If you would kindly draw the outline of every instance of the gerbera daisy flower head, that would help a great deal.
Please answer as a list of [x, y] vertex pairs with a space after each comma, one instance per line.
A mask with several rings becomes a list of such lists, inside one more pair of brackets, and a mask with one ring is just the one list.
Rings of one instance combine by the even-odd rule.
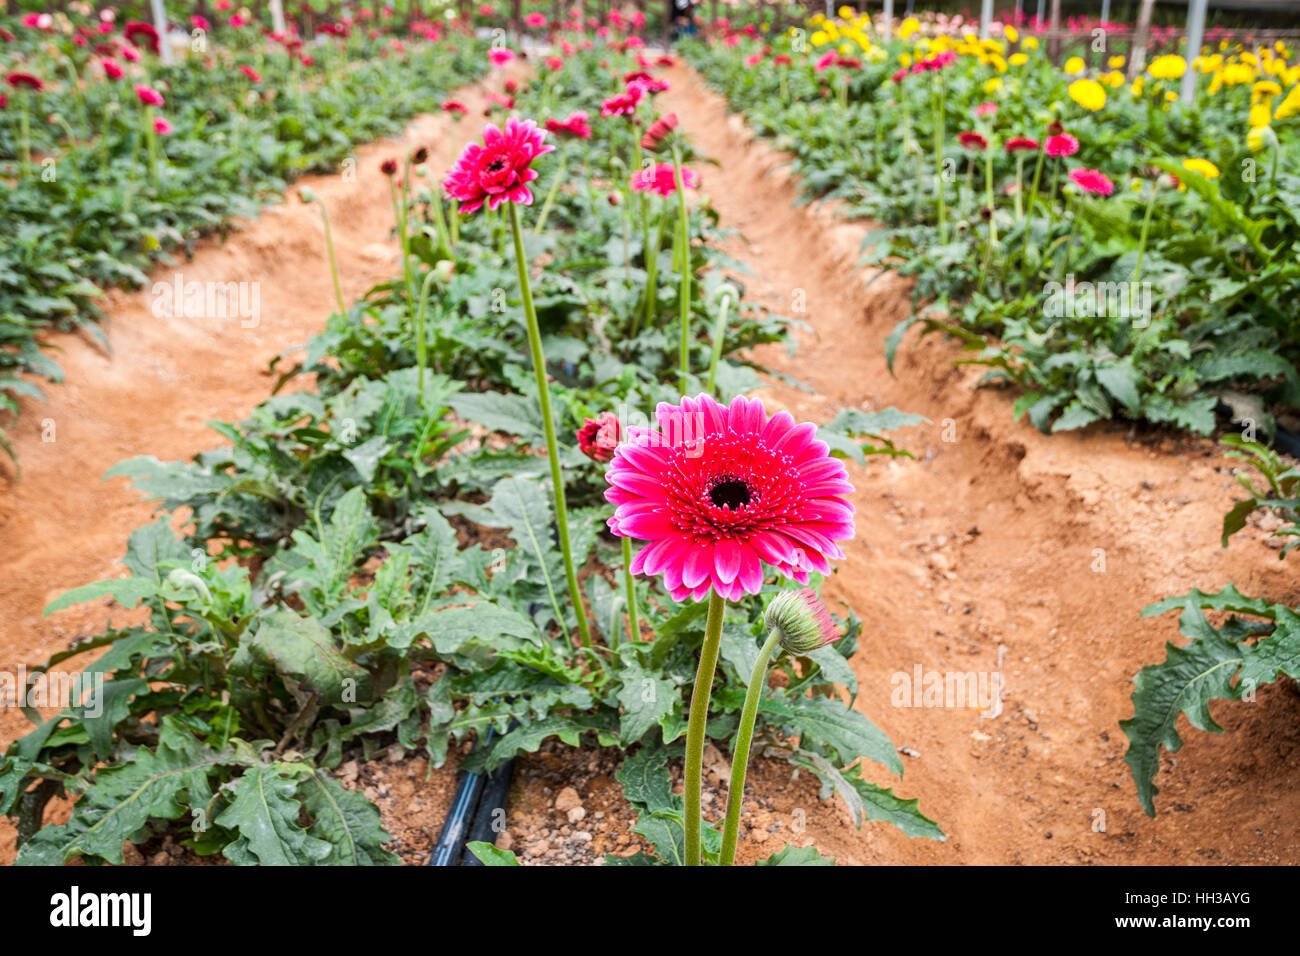
[[254, 84], [260, 83], [262, 79], [261, 75], [250, 65], [244, 64], [239, 67], [242, 74]]
[[731, 601], [761, 590], [765, 564], [781, 576], [806, 583], [811, 572], [830, 573], [830, 561], [845, 556], [837, 543], [854, 537], [853, 506], [844, 496], [852, 492], [843, 462], [830, 456], [827, 444], [817, 440], [814, 424], [797, 424], [787, 411], [768, 417], [760, 401], [739, 396], [726, 407], [704, 394], [676, 405], [661, 403], [656, 412], [657, 429], [629, 427], [606, 472], [606, 498], [616, 509], [608, 524], [614, 534], [648, 542], [632, 560], [632, 573], [661, 576], [674, 600], [701, 599], [711, 591]]
[[1022, 151], [1037, 151], [1039, 148], [1039, 143], [1032, 138], [1021, 136], [1010, 137], [1005, 143], [1004, 148], [1006, 152], [1011, 153]]
[[541, 28], [547, 26], [547, 20], [544, 14], [536, 12], [531, 12], [524, 17], [524, 21], [527, 26], [534, 28]]
[[1114, 188], [1113, 182], [1098, 170], [1080, 168], [1071, 170], [1069, 174], [1070, 179], [1080, 188], [1086, 192], [1099, 195], [1108, 196], [1112, 195]]
[[149, 106], [161, 107], [165, 105], [165, 100], [161, 93], [155, 89], [147, 85], [141, 84], [137, 84], [134, 88], [135, 93], [142, 104]]
[[1073, 155], [1078, 152], [1080, 143], [1073, 135], [1066, 133], [1060, 133], [1048, 137], [1045, 144], [1045, 150], [1048, 156], [1055, 158]]
[[613, 412], [606, 411], [599, 414], [595, 419], [585, 418], [583, 426], [575, 434], [581, 452], [593, 460], [600, 462], [607, 462], [611, 460], [618, 445], [621, 433], [619, 420]]
[[154, 117], [153, 122], [153, 126], [156, 133], [163, 136], [170, 135], [174, 129], [173, 125], [164, 117]]
[[396, 175], [398, 171], [398, 161], [394, 158], [387, 158], [381, 162], [380, 169], [382, 174], [388, 177], [392, 177]]
[[814, 64], [814, 70], [819, 73], [824, 71], [834, 65], [839, 56], [833, 51], [828, 51]]
[[463, 103], [455, 100], [446, 100], [441, 107], [442, 111], [451, 114], [458, 119], [463, 116], [468, 114], [469, 110]]
[[549, 119], [544, 123], [547, 131], [563, 137], [586, 140], [592, 137], [592, 129], [588, 121], [588, 113], [584, 111], [574, 111], [565, 120]]
[[654, 151], [660, 148], [678, 125], [678, 116], [674, 113], [669, 113], [657, 118], [646, 131], [641, 140], [641, 145], [643, 149]]
[[491, 64], [495, 66], [503, 66], [511, 62], [516, 58], [516, 54], [508, 48], [504, 47], [491, 47], [488, 52], [488, 58]]
[[29, 89], [35, 92], [41, 92], [44, 88], [43, 82], [39, 78], [32, 74], [24, 72], [16, 71], [8, 74], [6, 79], [9, 86], [16, 89]]
[[459, 210], [462, 214], [475, 212], [485, 204], [493, 211], [506, 201], [529, 206], [533, 201], [533, 195], [527, 184], [536, 179], [538, 174], [531, 165], [539, 156], [554, 150], [556, 146], [543, 142], [547, 133], [530, 120], [519, 120], [512, 117], [501, 128], [491, 124], [485, 125], [482, 143], [469, 143], [445, 179], [444, 186], [449, 195], [461, 203]]
[[[677, 183], [673, 165], [669, 163], [659, 163], [634, 172], [630, 178], [630, 185], [633, 190], [644, 192], [652, 192], [663, 197], [671, 195], [676, 191]], [[697, 188], [699, 183], [698, 176], [690, 168], [682, 166], [682, 182], [685, 188]]]
[[985, 150], [988, 146], [988, 141], [986, 137], [980, 133], [975, 131], [965, 131], [958, 134], [958, 138], [959, 142], [963, 148], [976, 152]]
[[606, 118], [619, 115], [632, 116], [644, 95], [644, 88], [638, 84], [630, 84], [625, 92], [608, 98], [602, 103], [601, 116]]
[[769, 633], [776, 629], [780, 634], [779, 640], [783, 648], [792, 655], [803, 655], [838, 640], [841, 636], [832, 618], [822, 602], [810, 587], [780, 592], [769, 602], [764, 612], [764, 624]]
[[160, 49], [160, 41], [158, 31], [151, 24], [141, 21], [131, 21], [124, 26], [124, 36], [127, 41], [137, 47], [146, 48], [156, 54]]
[[101, 62], [101, 66], [106, 77], [111, 80], [117, 80], [122, 78], [124, 74], [123, 68], [113, 60], [105, 58]]
[[979, 104], [974, 110], [974, 115], [978, 118], [982, 118], [995, 116], [999, 108], [997, 104], [991, 101]]

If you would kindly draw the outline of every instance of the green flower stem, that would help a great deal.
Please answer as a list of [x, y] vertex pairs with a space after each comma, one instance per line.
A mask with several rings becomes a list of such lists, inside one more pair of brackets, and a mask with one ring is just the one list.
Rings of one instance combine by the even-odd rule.
[[690, 704], [686, 745], [684, 794], [685, 804], [685, 866], [701, 866], [701, 809], [703, 752], [712, 685], [718, 659], [721, 633], [725, 612], [725, 600], [714, 591], [710, 591], [706, 630]]
[[934, 149], [936, 168], [937, 214], [940, 245], [945, 243], [947, 235], [946, 218], [946, 201], [943, 177], [944, 170], [943, 159], [943, 145], [946, 122], [943, 97], [941, 92], [934, 97]]
[[993, 215], [994, 207], [993, 150], [990, 148], [985, 150], [985, 199], [986, 205], [990, 212], [989, 227], [989, 241], [992, 246], [997, 244], [997, 231]]
[[554, 178], [546, 196], [533, 232], [540, 235], [553, 206], [561, 182], [565, 175], [567, 163], [567, 148], [561, 148], [558, 166]]
[[1016, 188], [1014, 198], [1014, 208], [1016, 220], [1019, 222], [1023, 219], [1023, 199], [1022, 195], [1023, 187], [1023, 168], [1024, 164], [1023, 155], [1017, 150], [1016, 165]]
[[691, 275], [692, 268], [689, 237], [689, 211], [686, 199], [679, 145], [674, 142], [673, 147], [674, 173], [679, 203], [679, 237], [681, 253], [679, 378], [682, 394], [686, 393], [689, 371], [690, 317]]
[[1158, 179], [1151, 184], [1151, 194], [1147, 202], [1140, 233], [1136, 264], [1132, 280], [1135, 283], [1139, 281], [1141, 273], [1145, 249], [1148, 237], [1150, 224], [1156, 199], [1159, 191]]
[[407, 186], [410, 174], [409, 158], [403, 166], [402, 186], [400, 192], [390, 180], [390, 191], [392, 198], [402, 257], [403, 278], [408, 302], [412, 301], [415, 293], [414, 282], [410, 261], [410, 249], [407, 225]]
[[766, 680], [766, 674], [770, 659], [779, 641], [781, 633], [779, 629], [773, 629], [762, 648], [752, 670], [732, 753], [732, 769], [719, 865], [730, 866], [734, 864], [747, 768], [759, 703]]
[[453, 240], [449, 231], [442, 205], [443, 201], [436, 188], [431, 190], [428, 204], [433, 214], [435, 228], [438, 235], [440, 243], [450, 255], [454, 250]]
[[325, 240], [337, 305], [341, 315], [347, 315], [347, 309], [343, 296], [328, 214], [323, 201], [318, 197], [316, 201], [321, 211]]
[[[591, 641], [585, 608], [582, 602], [569, 538], [565, 493], [552, 412], [539, 326], [532, 297], [523, 243], [523, 237], [517, 205], [508, 201], [510, 225], [532, 360], [538, 389], [539, 401], [549, 460], [557, 525], [569, 592], [574, 609], [583, 646], [590, 649]], [[561, 628], [567, 633], [567, 626], [560, 620]]]
[[147, 107], [144, 111], [144, 126], [147, 148], [149, 175], [151, 185], [156, 191], [159, 185], [158, 174], [158, 159], [157, 136], [153, 124], [153, 112], [152, 107]]
[[1028, 285], [1028, 257], [1031, 234], [1031, 224], [1035, 206], [1038, 199], [1038, 194], [1046, 153], [1044, 147], [1040, 146], [1034, 172], [1028, 201], [1025, 212], [1025, 222], [1023, 239], [1020, 251], [1021, 258], [1020, 265], [1022, 289]]
[[727, 324], [727, 316], [732, 297], [730, 291], [724, 291], [720, 298], [718, 315], [714, 326], [712, 338], [712, 350], [706, 391], [713, 395], [715, 387], [716, 371], [723, 349]]
[[30, 124], [28, 95], [24, 92], [15, 97], [19, 102], [20, 150], [22, 173], [26, 175], [31, 165]]
[[[628, 608], [630, 641], [636, 642], [640, 640], [640, 630], [634, 578], [630, 569], [632, 558], [631, 538], [622, 537], [623, 574], [627, 608]], [[611, 646], [617, 647], [617, 633], [611, 627]]]
[[424, 407], [426, 355], [425, 328], [427, 305], [431, 286], [437, 277], [436, 270], [430, 269], [422, 283], [418, 307], [415, 318], [415, 332], [418, 384], [419, 405], [423, 413]]

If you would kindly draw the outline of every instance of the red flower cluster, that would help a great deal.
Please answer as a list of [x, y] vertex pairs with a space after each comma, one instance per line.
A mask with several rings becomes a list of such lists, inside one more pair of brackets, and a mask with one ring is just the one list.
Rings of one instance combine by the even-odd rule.
[[609, 462], [613, 457], [614, 451], [618, 446], [621, 435], [620, 424], [616, 415], [607, 411], [599, 414], [596, 419], [586, 418], [582, 427], [575, 433], [580, 450], [588, 457], [597, 462]]

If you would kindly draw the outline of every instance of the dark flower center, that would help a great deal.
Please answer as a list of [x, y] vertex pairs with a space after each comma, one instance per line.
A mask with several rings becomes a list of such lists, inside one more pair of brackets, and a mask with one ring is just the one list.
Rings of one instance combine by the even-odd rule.
[[713, 480], [708, 493], [710, 501], [717, 507], [737, 511], [749, 504], [754, 496], [753, 489], [747, 482], [729, 475], [723, 475]]
[[505, 159], [501, 157], [497, 157], [490, 162], [486, 167], [487, 171], [493, 173], [501, 171], [505, 167], [506, 163]]

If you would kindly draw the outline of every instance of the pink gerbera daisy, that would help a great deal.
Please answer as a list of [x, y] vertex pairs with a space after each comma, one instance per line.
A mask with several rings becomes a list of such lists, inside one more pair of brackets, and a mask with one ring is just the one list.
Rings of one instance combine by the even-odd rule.
[[502, 47], [494, 47], [488, 50], [489, 61], [495, 66], [503, 66], [513, 61], [516, 55], [512, 50]]
[[150, 106], [162, 107], [165, 103], [164, 98], [156, 89], [143, 84], [139, 84], [134, 87], [135, 92], [141, 103]]
[[532, 121], [509, 118], [501, 129], [491, 123], [485, 126], [482, 143], [470, 143], [445, 178], [444, 186], [448, 194], [462, 204], [459, 211], [463, 214], [477, 211], [486, 202], [492, 211], [506, 201], [530, 206], [534, 197], [527, 185], [539, 175], [530, 165], [540, 156], [555, 149], [554, 145], [544, 143], [545, 133]]
[[588, 114], [584, 111], [574, 111], [565, 120], [549, 119], [545, 122], [546, 130], [557, 135], [579, 139], [590, 139], [592, 135], [592, 129], [588, 121]]
[[[631, 189], [644, 192], [652, 192], [665, 197], [675, 193], [677, 184], [673, 165], [669, 163], [660, 163], [640, 170], [630, 176]], [[687, 167], [682, 167], [682, 182], [686, 188], [697, 188], [699, 180], [697, 175]]]
[[644, 88], [638, 84], [630, 84], [625, 92], [608, 98], [602, 103], [601, 116], [606, 118], [618, 115], [630, 116], [634, 114], [637, 107], [644, 95]]
[[1098, 170], [1081, 168], [1072, 170], [1069, 174], [1070, 179], [1078, 186], [1087, 192], [1104, 196], [1111, 196], [1114, 190], [1114, 184], [1110, 179]]
[[658, 430], [630, 427], [608, 470], [606, 499], [617, 508], [607, 523], [614, 534], [649, 542], [631, 562], [632, 573], [662, 576], [673, 600], [702, 599], [712, 590], [725, 599], [737, 600], [762, 588], [765, 563], [780, 575], [806, 583], [811, 572], [830, 573], [829, 559], [845, 556], [837, 543], [854, 537], [853, 506], [843, 496], [853, 491], [842, 462], [830, 456], [827, 445], [816, 439], [816, 426], [798, 423], [785, 411], [769, 418], [760, 402], [740, 395], [725, 407], [706, 394], [682, 399], [680, 407], [661, 402], [656, 412]]
[[174, 130], [173, 126], [165, 117], [155, 117], [153, 121], [153, 126], [156, 133], [163, 136], [170, 135]]
[[1080, 147], [1079, 141], [1073, 136], [1067, 133], [1063, 133], [1049, 136], [1045, 143], [1045, 150], [1048, 156], [1056, 158], [1068, 156], [1077, 153]]

